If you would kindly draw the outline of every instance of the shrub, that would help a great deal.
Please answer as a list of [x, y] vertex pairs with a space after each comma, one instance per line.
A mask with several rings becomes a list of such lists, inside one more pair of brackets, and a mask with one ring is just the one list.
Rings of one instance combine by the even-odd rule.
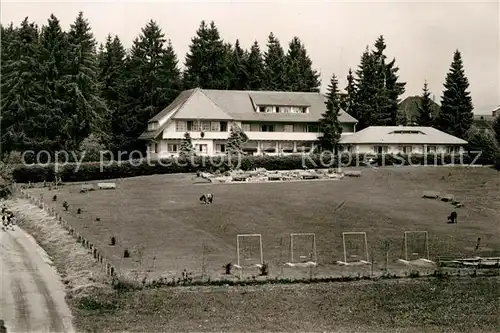
[[23, 157], [20, 151], [12, 151], [6, 156], [5, 161], [8, 164], [22, 164], [23, 162]]
[[[58, 166], [57, 172], [63, 182], [86, 181], [112, 179], [159, 174], [186, 173], [194, 173], [198, 171], [220, 172], [225, 173], [229, 170], [234, 169], [235, 160], [228, 156], [211, 157], [210, 160], [199, 156], [181, 159], [171, 158], [155, 162], [145, 160], [141, 161], [109, 162], [105, 163], [93, 162], [79, 164], [73, 163]], [[465, 154], [461, 156], [441, 155], [442, 154], [412, 155], [410, 159], [404, 155], [358, 155], [350, 156], [343, 154], [339, 158], [329, 155], [311, 155], [305, 158], [299, 155], [277, 156], [242, 156], [239, 162], [239, 169], [246, 171], [262, 168], [269, 170], [324, 169], [352, 166], [363, 166], [365, 158], [375, 157], [378, 164], [399, 166], [406, 165], [410, 162], [415, 165], [433, 164], [440, 165], [453, 163], [457, 164], [461, 162], [467, 164], [472, 162], [476, 156]], [[12, 172], [13, 179], [19, 183], [52, 181], [56, 174], [55, 164], [39, 165], [16, 165]], [[475, 164], [492, 164], [491, 160], [483, 158], [478, 160]]]
[[91, 134], [81, 142], [79, 149], [79, 158], [85, 161], [100, 161], [100, 152], [106, 150], [104, 146], [100, 141], [100, 139], [93, 134]]

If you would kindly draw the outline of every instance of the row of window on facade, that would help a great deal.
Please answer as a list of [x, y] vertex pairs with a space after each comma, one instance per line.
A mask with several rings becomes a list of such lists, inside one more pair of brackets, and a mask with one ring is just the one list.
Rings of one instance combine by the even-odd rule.
[[[310, 142], [301, 143], [294, 145], [294, 142], [279, 142], [277, 146], [275, 142], [260, 142], [260, 152], [271, 153], [281, 152], [285, 153], [302, 152], [307, 152], [311, 150], [314, 145]], [[250, 142], [244, 146], [243, 150], [248, 153], [257, 152], [258, 150], [258, 142]], [[195, 144], [194, 149], [196, 153], [208, 153], [208, 144]], [[173, 144], [168, 144], [167, 149], [168, 152], [175, 153], [179, 152], [181, 145], [176, 143], [171, 143]], [[215, 153], [226, 153], [226, 144], [220, 143], [215, 143]], [[158, 153], [157, 148], [154, 153]]]
[[309, 113], [309, 107], [307, 106], [259, 106], [257, 109], [258, 112], [263, 113], [290, 113], [305, 114]]
[[[269, 153], [283, 152], [285, 153], [302, 152], [306, 152], [310, 151], [312, 147], [312, 143], [308, 142], [299, 143], [294, 146], [294, 142], [278, 142], [277, 146], [275, 142], [261, 142], [261, 151]], [[416, 149], [412, 146], [398, 146], [397, 151], [405, 154], [409, 154], [416, 151], [423, 152], [424, 150], [428, 153], [432, 153], [437, 152], [437, 146], [431, 145], [420, 147], [422, 149]], [[196, 153], [208, 153], [208, 144], [195, 144], [194, 146]], [[389, 146], [373, 146], [372, 151], [379, 154], [388, 153], [389, 151]], [[250, 142], [245, 146], [244, 150], [248, 152], [258, 152], [257, 142]], [[172, 143], [167, 146], [168, 153], [169, 152], [177, 153], [180, 149], [181, 144]], [[215, 143], [215, 153], [226, 153], [226, 144], [220, 143]], [[460, 153], [460, 148], [456, 146], [446, 146], [446, 153]], [[340, 146], [340, 152], [353, 152], [353, 145], [348, 145], [346, 146]], [[160, 152], [159, 144], [152, 143], [151, 151], [156, 153]]]
[[[228, 132], [228, 122], [212, 121], [176, 121], [176, 132], [184, 132], [188, 131], [197, 132]], [[304, 132], [319, 133], [319, 124], [284, 124], [278, 127], [281, 132]], [[244, 132], [274, 132], [278, 130], [276, 124], [260, 123], [242, 123], [241, 127]]]
[[[410, 154], [416, 152], [422, 152], [426, 151], [428, 153], [433, 153], [437, 152], [437, 145], [431, 145], [413, 146], [409, 145], [407, 146], [398, 146], [397, 151], [404, 154]], [[372, 146], [373, 152], [380, 154], [387, 153], [389, 152], [389, 146], [385, 145], [383, 146]], [[445, 150], [448, 153], [460, 153], [460, 147], [454, 146], [446, 146]], [[352, 151], [352, 146], [347, 146], [346, 149], [348, 152]]]

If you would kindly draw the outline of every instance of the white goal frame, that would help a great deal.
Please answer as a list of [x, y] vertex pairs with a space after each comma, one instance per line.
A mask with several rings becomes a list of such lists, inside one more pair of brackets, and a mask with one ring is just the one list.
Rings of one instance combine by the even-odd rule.
[[[371, 264], [371, 263], [369, 259], [369, 252], [367, 240], [367, 236], [366, 232], [343, 232], [342, 234], [343, 248], [343, 257], [344, 261], [337, 261], [338, 264], [342, 265]], [[365, 248], [366, 260], [361, 260], [353, 262], [348, 262], [347, 259], [346, 243], [345, 238], [346, 235], [363, 235], [364, 237], [364, 244]]]
[[[318, 259], [317, 256], [316, 237], [315, 233], [291, 233], [290, 236], [290, 262], [285, 264], [290, 267], [301, 266], [317, 266]], [[301, 236], [312, 236], [312, 242], [313, 250], [312, 248], [313, 258], [309, 258], [307, 262], [305, 263], [301, 263], [295, 262], [293, 246], [294, 244], [294, 237], [298, 237]]]
[[247, 237], [258, 237], [259, 239], [260, 259], [260, 263], [255, 266], [261, 268], [264, 262], [263, 259], [263, 252], [262, 235], [260, 234], [237, 234], [237, 265], [234, 265], [234, 267], [241, 270], [243, 267], [241, 266], [240, 253], [240, 238]]
[[398, 261], [403, 263], [405, 264], [409, 264], [412, 262], [409, 260], [408, 249], [408, 234], [424, 234], [425, 236], [425, 256], [417, 259], [427, 262], [432, 263], [432, 262], [429, 257], [429, 241], [428, 232], [426, 231], [404, 231], [404, 259], [399, 259]]

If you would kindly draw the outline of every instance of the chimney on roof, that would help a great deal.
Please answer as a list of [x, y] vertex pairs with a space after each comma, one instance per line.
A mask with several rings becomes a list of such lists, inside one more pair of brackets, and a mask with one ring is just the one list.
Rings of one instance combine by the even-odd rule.
[[492, 112], [492, 116], [495, 117], [496, 117], [498, 109], [497, 110], [493, 110]]

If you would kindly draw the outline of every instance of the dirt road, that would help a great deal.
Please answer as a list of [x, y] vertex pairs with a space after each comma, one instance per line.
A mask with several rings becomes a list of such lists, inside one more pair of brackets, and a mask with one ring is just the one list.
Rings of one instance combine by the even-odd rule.
[[21, 333], [30, 332], [65, 332], [74, 332], [71, 314], [64, 298], [65, 296], [64, 287], [56, 271], [50, 265], [50, 260], [47, 255], [36, 243], [33, 238], [17, 226], [15, 231], [0, 231], [0, 276], [1, 280], [0, 291], [0, 319], [4, 320], [8, 333], [17, 332]]

